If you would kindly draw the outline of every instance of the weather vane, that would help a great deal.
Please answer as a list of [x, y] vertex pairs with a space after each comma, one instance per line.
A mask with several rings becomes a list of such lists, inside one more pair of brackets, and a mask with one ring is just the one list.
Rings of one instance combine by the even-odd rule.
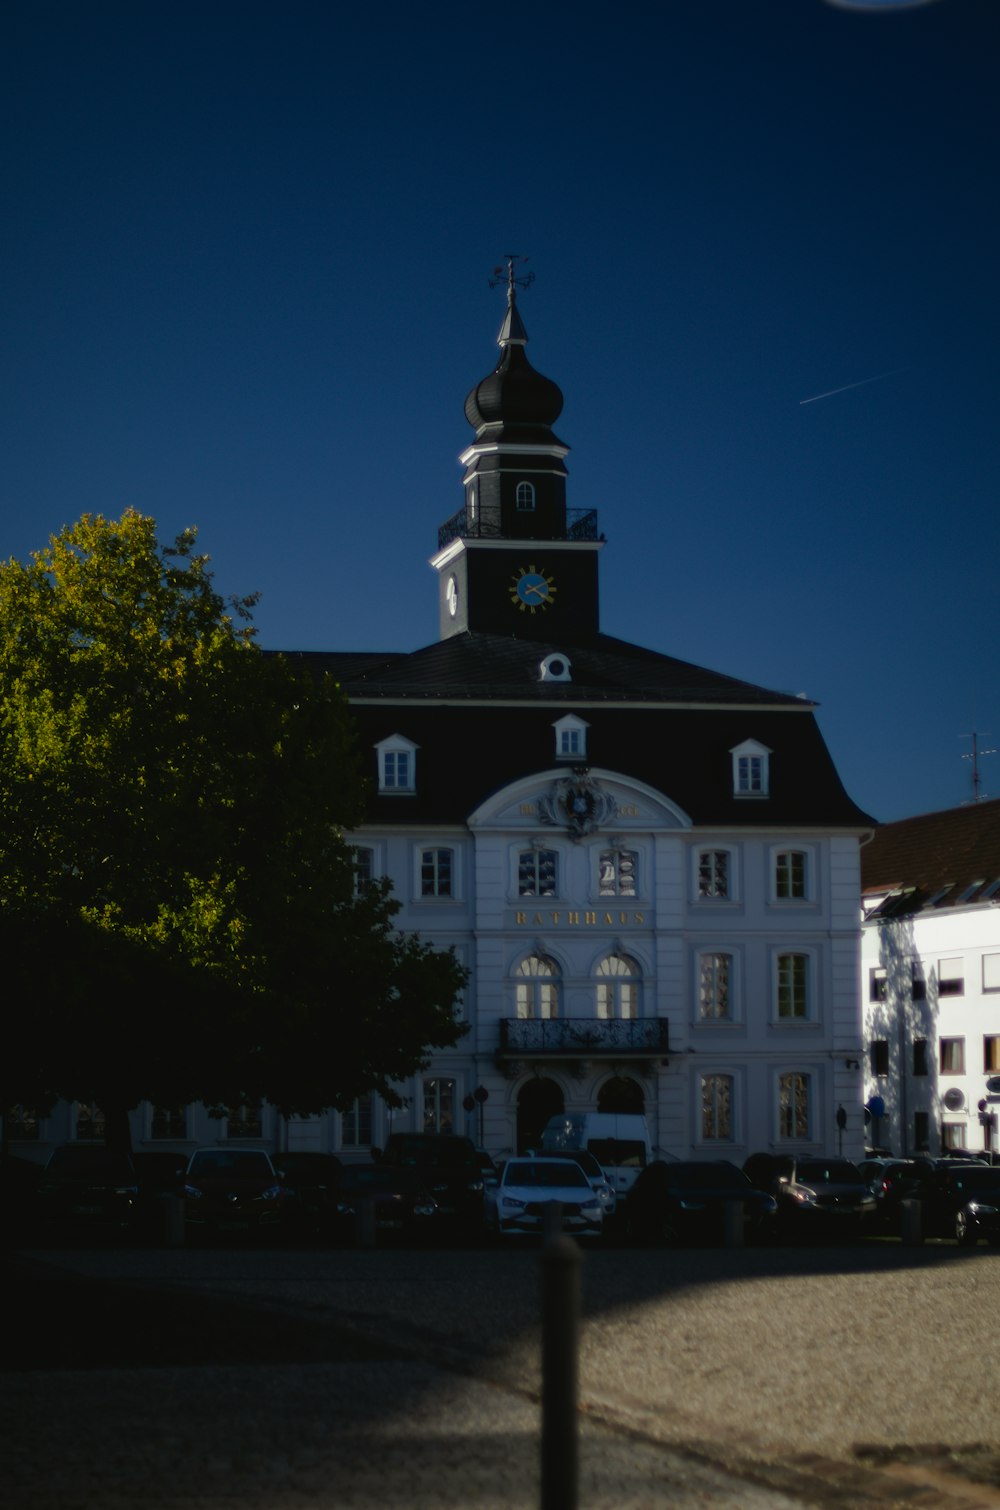
[[509, 297], [513, 295], [515, 287], [528, 288], [535, 278], [534, 271], [522, 272], [518, 275], [515, 270], [519, 264], [525, 264], [529, 259], [518, 254], [509, 253], [504, 255], [506, 266], [496, 266], [493, 270], [493, 276], [488, 280], [490, 288], [498, 286], [502, 282], [506, 282]]

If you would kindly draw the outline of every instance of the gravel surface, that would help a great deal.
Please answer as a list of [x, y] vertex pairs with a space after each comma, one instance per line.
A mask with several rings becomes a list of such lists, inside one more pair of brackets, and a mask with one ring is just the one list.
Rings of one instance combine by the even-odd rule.
[[[221, 1510], [225, 1506], [524, 1506], [539, 1505], [540, 1251], [77, 1249], [11, 1257], [4, 1292], [8, 1310], [2, 1397], [9, 1497], [56, 1510], [100, 1510], [130, 1503]], [[915, 1250], [885, 1243], [853, 1248], [658, 1251], [609, 1248], [584, 1252], [582, 1263], [580, 1508], [866, 1505], [1000, 1506], [992, 1471], [1000, 1465], [994, 1325], [1000, 1310], [1000, 1254], [934, 1243]], [[980, 1473], [977, 1489], [954, 1476], [971, 1465]]]

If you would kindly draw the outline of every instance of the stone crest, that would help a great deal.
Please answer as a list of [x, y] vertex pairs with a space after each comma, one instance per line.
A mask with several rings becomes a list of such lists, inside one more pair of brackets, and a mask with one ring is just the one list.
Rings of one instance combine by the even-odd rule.
[[571, 837], [577, 841], [587, 835], [595, 832], [617, 814], [617, 801], [600, 787], [599, 783], [588, 775], [575, 773], [572, 777], [561, 778], [554, 783], [551, 790], [538, 800], [538, 810], [541, 821], [551, 826], [566, 827]]

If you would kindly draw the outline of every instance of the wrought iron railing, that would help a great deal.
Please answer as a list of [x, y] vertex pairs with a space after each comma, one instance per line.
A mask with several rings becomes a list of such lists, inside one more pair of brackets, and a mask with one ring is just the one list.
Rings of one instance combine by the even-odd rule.
[[669, 1049], [668, 1022], [663, 1018], [622, 1019], [564, 1018], [534, 1019], [503, 1019], [500, 1023], [500, 1054], [523, 1056], [619, 1057], [624, 1056], [645, 1057], [666, 1055]]
[[[442, 549], [457, 538], [502, 538], [503, 532], [497, 511], [479, 509], [474, 517], [470, 518], [468, 509], [463, 507], [438, 529], [438, 549]], [[595, 541], [599, 539], [597, 509], [567, 509], [565, 533], [559, 536], [552, 535], [545, 538], [558, 539]]]

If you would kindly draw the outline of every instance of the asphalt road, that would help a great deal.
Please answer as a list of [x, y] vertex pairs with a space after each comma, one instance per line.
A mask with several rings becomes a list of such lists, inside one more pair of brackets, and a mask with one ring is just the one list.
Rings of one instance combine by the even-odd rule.
[[[388, 1250], [75, 1248], [6, 1254], [0, 1408], [6, 1499], [39, 1510], [173, 1510], [283, 1510], [287, 1507], [538, 1507], [540, 1493], [541, 1259], [540, 1250]], [[934, 1242], [912, 1250], [892, 1241], [850, 1247], [660, 1250], [609, 1248], [583, 1252], [579, 1365], [579, 1510], [697, 1507], [877, 1506], [1000, 1507], [1000, 1379], [995, 1338], [1000, 1306], [1000, 1253]]]

